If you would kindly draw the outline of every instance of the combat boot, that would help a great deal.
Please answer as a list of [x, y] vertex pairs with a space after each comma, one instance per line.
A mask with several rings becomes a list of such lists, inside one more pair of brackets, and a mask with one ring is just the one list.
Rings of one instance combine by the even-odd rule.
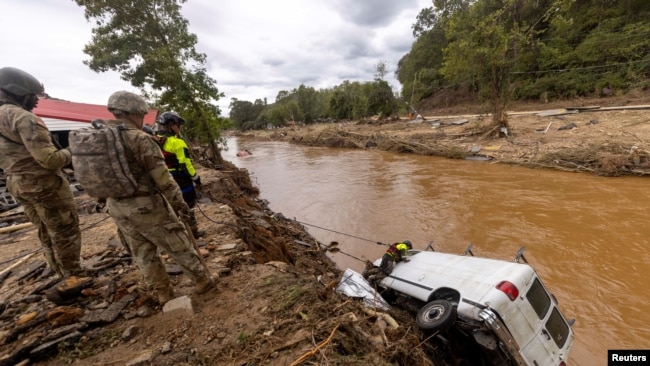
[[214, 288], [216, 284], [215, 283], [214, 279], [211, 277], [206, 275], [206, 276], [199, 278], [196, 282], [195, 289], [195, 293], [198, 294], [202, 294]]
[[64, 271], [64, 277], [76, 276], [77, 277], [91, 277], [94, 275], [88, 270], [80, 267], [78, 268], [73, 269], [66, 271]]
[[193, 234], [194, 238], [198, 238], [196, 239], [203, 237], [205, 234], [205, 230], [200, 229], [196, 228], [193, 228], [192, 231], [192, 236]]

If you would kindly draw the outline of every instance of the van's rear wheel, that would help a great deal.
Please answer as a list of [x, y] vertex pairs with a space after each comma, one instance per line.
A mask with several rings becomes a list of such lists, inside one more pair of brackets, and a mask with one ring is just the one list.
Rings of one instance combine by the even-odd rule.
[[432, 333], [436, 331], [444, 332], [451, 328], [455, 322], [456, 318], [456, 308], [449, 302], [445, 300], [435, 300], [428, 303], [419, 310], [416, 319], [416, 321], [421, 330], [428, 333]]

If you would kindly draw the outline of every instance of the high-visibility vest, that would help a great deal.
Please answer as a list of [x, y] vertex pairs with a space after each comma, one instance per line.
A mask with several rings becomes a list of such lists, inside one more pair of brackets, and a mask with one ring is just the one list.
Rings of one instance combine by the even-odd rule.
[[404, 255], [408, 252], [408, 248], [407, 244], [403, 243], [394, 243], [387, 249], [386, 253], [387, 253], [394, 257], [396, 261], [400, 261], [401, 260], [403, 255]]
[[165, 162], [170, 172], [186, 172], [190, 177], [194, 177], [196, 173], [195, 169], [192, 164], [190, 157], [188, 145], [183, 139], [173, 135], [169, 136], [159, 135], [158, 138], [162, 146], [163, 153], [165, 160]]

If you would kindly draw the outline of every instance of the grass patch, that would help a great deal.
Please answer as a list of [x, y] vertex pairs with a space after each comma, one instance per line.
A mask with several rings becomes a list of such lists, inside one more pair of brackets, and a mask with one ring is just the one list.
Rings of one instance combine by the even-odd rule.
[[274, 312], [278, 312], [283, 311], [292, 307], [307, 291], [301, 286], [294, 285], [286, 288], [275, 295], [270, 308]]

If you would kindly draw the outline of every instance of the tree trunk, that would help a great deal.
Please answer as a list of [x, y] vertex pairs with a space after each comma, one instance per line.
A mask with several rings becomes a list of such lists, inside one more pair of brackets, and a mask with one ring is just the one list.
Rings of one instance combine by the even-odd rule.
[[216, 139], [212, 134], [211, 130], [208, 125], [207, 120], [204, 109], [199, 105], [193, 102], [193, 106], [200, 111], [200, 116], [201, 123], [208, 137], [213, 156], [216, 161], [212, 162], [218, 165], [222, 165], [224, 161], [221, 155], [217, 144]]
[[491, 101], [492, 105], [492, 110], [493, 122], [495, 126], [498, 126], [498, 137], [508, 136], [509, 131], [509, 127], [507, 115], [505, 108], [507, 100], [507, 96], [505, 96], [503, 90], [505, 87], [503, 71], [497, 68], [493, 68], [492, 83], [492, 94], [493, 96]]

